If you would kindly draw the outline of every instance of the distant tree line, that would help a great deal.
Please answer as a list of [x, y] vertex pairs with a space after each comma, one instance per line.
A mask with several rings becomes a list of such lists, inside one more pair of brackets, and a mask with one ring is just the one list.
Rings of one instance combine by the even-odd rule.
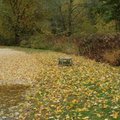
[[19, 45], [23, 38], [28, 39], [36, 34], [49, 34], [63, 36], [63, 35], [69, 37], [74, 35], [75, 36], [79, 36], [83, 34], [101, 32], [105, 33], [105, 31], [107, 32], [120, 31], [120, 1], [118, 0], [0, 0], [0, 36], [2, 36], [7, 39], [11, 38], [13, 40], [13, 44], [18, 45]]

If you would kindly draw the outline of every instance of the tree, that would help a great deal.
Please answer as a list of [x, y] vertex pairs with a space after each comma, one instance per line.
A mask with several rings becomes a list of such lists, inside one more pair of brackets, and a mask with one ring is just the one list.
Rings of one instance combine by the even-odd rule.
[[66, 21], [67, 17], [66, 19], [66, 12], [67, 14], [66, 9], [65, 3], [66, 5], [66, 0], [50, 0], [52, 1], [47, 0], [49, 1], [45, 0], [47, 1], [46, 5], [47, 3], [47, 7], [49, 12], [49, 20], [51, 24], [51, 30], [53, 34], [64, 34], [66, 31], [67, 30]]
[[83, 0], [52, 0], [47, 3], [49, 7], [49, 12], [50, 10], [52, 14], [51, 15], [51, 19], [50, 19], [52, 31], [55, 34], [63, 34], [69, 36], [73, 35], [75, 32], [75, 30], [77, 26], [77, 24], [79, 24], [78, 20], [76, 19], [80, 19], [81, 12], [82, 12], [84, 8], [84, 4]]
[[34, 3], [30, 0], [8, 0], [4, 1], [4, 3], [8, 9], [8, 15], [6, 20], [9, 24], [10, 26], [11, 24], [11, 29], [14, 33], [15, 43], [16, 45], [20, 45], [19, 44], [21, 40], [21, 37], [25, 35], [26, 33], [28, 36], [28, 32], [29, 34], [33, 34], [34, 22], [34, 11], [35, 13]]
[[96, 24], [96, 6], [98, 5], [98, 1], [100, 0], [86, 0], [85, 5], [85, 6], [87, 12], [86, 13], [88, 17], [88, 18], [93, 26], [94, 25]]
[[120, 31], [120, 0], [99, 0], [98, 9], [100, 14], [104, 17], [106, 21], [110, 21], [114, 20], [116, 23], [116, 30], [119, 31]]

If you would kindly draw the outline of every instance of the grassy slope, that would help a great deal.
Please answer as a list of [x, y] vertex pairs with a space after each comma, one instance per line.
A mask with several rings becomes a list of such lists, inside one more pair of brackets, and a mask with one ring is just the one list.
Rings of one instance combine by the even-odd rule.
[[38, 61], [39, 70], [38, 68], [39, 73], [36, 77], [38, 83], [36, 86], [36, 95], [33, 97], [28, 97], [28, 99], [31, 104], [31, 105], [24, 107], [29, 111], [24, 113], [26, 114], [21, 115], [21, 118], [26, 119], [33, 120], [33, 118], [36, 120], [47, 120], [45, 119], [54, 120], [119, 120], [120, 118], [120, 88], [119, 90], [120, 82], [120, 68], [118, 68], [112, 67], [106, 64], [97, 63], [88, 59], [81, 57], [72, 56], [74, 63], [75, 64], [71, 67], [61, 67], [57, 65], [59, 56], [66, 56], [65, 54], [47, 51], [48, 52], [40, 52], [36, 51], [32, 52], [32, 54]]

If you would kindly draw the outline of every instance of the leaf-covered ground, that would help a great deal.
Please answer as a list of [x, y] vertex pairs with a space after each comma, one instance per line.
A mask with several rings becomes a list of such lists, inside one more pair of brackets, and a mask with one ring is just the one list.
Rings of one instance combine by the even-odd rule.
[[70, 55], [73, 59], [74, 65], [69, 67], [58, 66], [58, 58], [62, 56], [68, 56], [68, 55], [61, 53], [46, 51], [39, 52], [33, 52], [28, 54], [32, 58], [36, 60], [36, 62], [31, 62], [37, 64], [37, 68], [35, 69], [35, 73], [34, 77], [37, 83], [35, 83], [31, 89], [32, 94], [28, 94], [26, 97], [26, 103], [22, 104], [20, 109], [22, 109], [20, 114], [18, 118], [20, 120], [120, 120], [120, 68], [112, 67], [106, 64], [97, 63], [88, 59], [83, 58], [78, 56]]

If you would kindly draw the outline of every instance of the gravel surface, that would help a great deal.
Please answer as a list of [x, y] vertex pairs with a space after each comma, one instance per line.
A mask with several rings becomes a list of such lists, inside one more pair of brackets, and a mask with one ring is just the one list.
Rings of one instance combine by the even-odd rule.
[[37, 71], [37, 67], [35, 63], [36, 63], [36, 59], [33, 58], [32, 55], [26, 54], [25, 52], [17, 51], [10, 49], [3, 48], [5, 49], [0, 49], [0, 85], [11, 84], [31, 84], [35, 78], [36, 74], [37, 74], [36, 69]]
[[8, 56], [9, 54], [9, 56], [11, 55], [22, 54], [26, 54], [24, 53], [19, 51], [11, 50], [13, 49], [4, 48], [0, 48], [0, 57]]
[[26, 99], [25, 101], [25, 97], [29, 92], [31, 95], [31, 91], [28, 89], [32, 88], [32, 86], [35, 80], [35, 78], [37, 74], [37, 70], [38, 70], [36, 62], [37, 62], [34, 56], [35, 55], [24, 53], [26, 52], [17, 51], [12, 49], [0, 48], [0, 120], [19, 120], [19, 114], [20, 116], [22, 111], [21, 106], [21, 104], [25, 105]]

